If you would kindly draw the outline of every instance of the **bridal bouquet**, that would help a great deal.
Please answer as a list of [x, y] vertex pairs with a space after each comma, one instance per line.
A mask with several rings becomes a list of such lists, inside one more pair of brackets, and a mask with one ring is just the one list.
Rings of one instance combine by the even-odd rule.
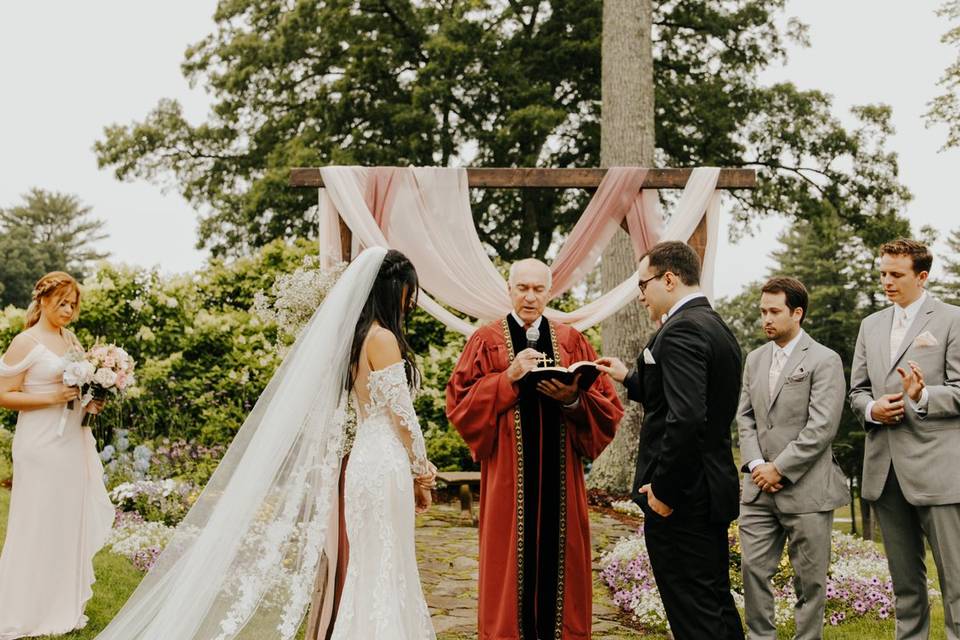
[[88, 352], [72, 351], [65, 357], [67, 361], [63, 375], [63, 383], [68, 386], [75, 386], [81, 389], [81, 406], [85, 407], [93, 400], [105, 399], [109, 395], [120, 396], [135, 383], [135, 362], [125, 350], [114, 344], [95, 344]]

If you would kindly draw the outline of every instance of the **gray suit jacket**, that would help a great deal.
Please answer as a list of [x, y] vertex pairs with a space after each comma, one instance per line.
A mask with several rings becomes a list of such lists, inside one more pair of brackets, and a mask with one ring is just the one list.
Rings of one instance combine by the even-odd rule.
[[[867, 431], [863, 472], [862, 496], [870, 501], [880, 498], [892, 461], [904, 496], [912, 505], [923, 506], [960, 503], [960, 474], [957, 467], [960, 454], [960, 308], [945, 303], [929, 295], [906, 334], [896, 357], [891, 363], [889, 342], [893, 319], [893, 306], [868, 316], [861, 323], [851, 370], [850, 404]], [[929, 396], [926, 414], [918, 414], [907, 399], [904, 419], [901, 424], [893, 426], [877, 425], [865, 421], [866, 404], [886, 394], [902, 392], [902, 383], [895, 367], [907, 367], [907, 360], [915, 360], [922, 369]], [[932, 336], [936, 343], [917, 339], [921, 334]]]
[[839, 355], [805, 334], [797, 344], [785, 364], [771, 400], [769, 389], [769, 371], [776, 346], [772, 341], [747, 355], [738, 414], [738, 421], [743, 478], [742, 503], [752, 503], [761, 493], [752, 480], [747, 466], [750, 461], [761, 458], [774, 464], [786, 480], [782, 489], [772, 495], [778, 509], [784, 513], [806, 513], [832, 510], [850, 502], [847, 480], [833, 458], [832, 445], [841, 417], [845, 393], [843, 366]]

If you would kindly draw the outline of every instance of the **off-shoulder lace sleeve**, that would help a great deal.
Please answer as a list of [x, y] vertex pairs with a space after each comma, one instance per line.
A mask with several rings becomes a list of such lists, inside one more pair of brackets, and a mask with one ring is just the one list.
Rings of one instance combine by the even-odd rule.
[[401, 437], [408, 454], [413, 474], [417, 476], [428, 474], [430, 470], [427, 458], [424, 438], [415, 411], [410, 393], [403, 362], [397, 362], [383, 369], [371, 371], [370, 376], [371, 399], [377, 404], [388, 408], [398, 429], [409, 437]]
[[0, 377], [10, 378], [18, 375], [30, 368], [42, 354], [42, 348], [40, 344], [36, 344], [32, 350], [22, 359], [16, 363], [11, 365], [7, 363], [0, 357]]

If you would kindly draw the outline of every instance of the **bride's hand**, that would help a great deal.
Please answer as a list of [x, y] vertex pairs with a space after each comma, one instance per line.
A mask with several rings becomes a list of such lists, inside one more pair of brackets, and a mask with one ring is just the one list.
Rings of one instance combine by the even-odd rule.
[[428, 461], [429, 472], [423, 475], [414, 477], [416, 486], [428, 489], [432, 489], [436, 487], [436, 478], [438, 470], [434, 464]]
[[430, 489], [421, 486], [415, 483], [414, 487], [415, 501], [415, 513], [420, 514], [425, 513], [430, 507], [432, 503], [432, 493]]

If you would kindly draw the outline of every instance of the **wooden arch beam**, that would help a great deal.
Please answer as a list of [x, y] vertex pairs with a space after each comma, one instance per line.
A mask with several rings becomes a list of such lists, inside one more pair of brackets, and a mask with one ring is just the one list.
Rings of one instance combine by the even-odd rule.
[[[468, 185], [475, 188], [597, 188], [606, 173], [606, 169], [598, 168], [467, 168]], [[685, 186], [693, 169], [668, 169], [650, 169], [643, 184], [643, 188], [660, 189], [680, 189]], [[733, 169], [721, 169], [717, 185], [717, 189], [751, 189], [756, 187], [756, 170], [737, 168]], [[319, 188], [324, 186], [320, 170], [316, 168], [292, 168], [289, 183], [291, 187]]]

